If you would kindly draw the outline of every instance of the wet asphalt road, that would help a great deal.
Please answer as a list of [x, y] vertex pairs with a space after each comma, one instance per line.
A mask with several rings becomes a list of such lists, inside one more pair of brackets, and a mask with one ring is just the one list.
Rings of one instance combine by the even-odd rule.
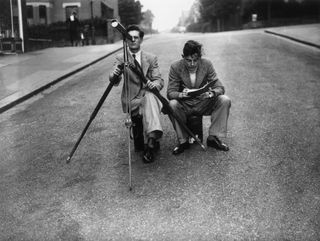
[[[114, 87], [81, 143], [69, 165], [65, 165], [65, 160], [108, 84], [107, 76], [113, 61], [112, 56], [77, 74], [35, 97], [0, 115], [0, 151], [1, 155], [0, 210], [0, 240], [25, 240], [29, 241], [58, 240], [235, 240], [319, 240], [320, 234], [320, 87], [319, 50], [295, 43], [256, 30], [250, 31], [213, 34], [160, 35], [146, 41], [143, 48], [158, 55], [161, 71], [166, 82], [170, 63], [181, 57], [182, 47], [186, 40], [195, 39], [204, 44], [204, 57], [210, 58], [232, 101], [227, 142], [231, 150], [226, 153], [210, 149], [204, 152], [196, 145], [179, 156], [172, 156], [171, 151], [176, 142], [174, 131], [166, 115], [162, 118], [165, 131], [155, 163], [148, 165], [142, 163], [141, 154], [132, 152], [132, 171], [133, 191], [128, 191], [128, 132], [124, 125], [124, 118], [120, 106], [120, 87]], [[204, 117], [204, 133], [206, 138], [210, 119]]]

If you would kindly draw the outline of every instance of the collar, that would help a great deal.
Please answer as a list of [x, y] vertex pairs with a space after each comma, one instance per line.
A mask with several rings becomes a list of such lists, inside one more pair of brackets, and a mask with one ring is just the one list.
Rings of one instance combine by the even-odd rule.
[[130, 51], [129, 52], [132, 57], [133, 57], [133, 55], [134, 53], [136, 57], [135, 57], [137, 61], [141, 64], [140, 61], [141, 63], [141, 50], [137, 51], [139, 52], [133, 53]]

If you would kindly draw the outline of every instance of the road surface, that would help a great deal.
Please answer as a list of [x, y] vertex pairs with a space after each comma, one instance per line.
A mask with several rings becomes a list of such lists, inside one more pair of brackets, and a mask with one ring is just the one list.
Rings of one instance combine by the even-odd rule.
[[[121, 87], [114, 87], [81, 143], [69, 165], [64, 162], [108, 84], [107, 76], [112, 66], [114, 55], [73, 76], [29, 100], [0, 115], [0, 140], [1, 166], [0, 199], [1, 205], [0, 240], [87, 240], [298, 240], [319, 240], [320, 234], [320, 117], [319, 50], [272, 36], [257, 30], [210, 34], [177, 34], [155, 35], [144, 43], [144, 49], [158, 55], [160, 68], [166, 83], [170, 64], [181, 57], [183, 45], [188, 39], [195, 39], [204, 44], [204, 57], [211, 59], [219, 77], [226, 87], [226, 93], [232, 100], [228, 136], [225, 140], [230, 147], [230, 152], [220, 152], [209, 148], [205, 153], [197, 144], [179, 156], [173, 156], [171, 152], [176, 142], [175, 134], [167, 116], [161, 116], [165, 133], [161, 142], [161, 149], [154, 163], [147, 165], [141, 162], [141, 153], [132, 153], [133, 191], [128, 190], [128, 169], [127, 130], [124, 125], [125, 115], [121, 112], [120, 99]], [[204, 117], [204, 134], [206, 139], [210, 118]]]

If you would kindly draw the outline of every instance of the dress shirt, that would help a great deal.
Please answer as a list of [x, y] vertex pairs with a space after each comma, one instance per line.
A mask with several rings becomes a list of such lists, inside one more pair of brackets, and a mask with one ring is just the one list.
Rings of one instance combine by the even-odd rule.
[[141, 67], [141, 51], [136, 52], [138, 53], [131, 53], [130, 51], [130, 53], [133, 58], [133, 55], [135, 55], [135, 58], [140, 65]]

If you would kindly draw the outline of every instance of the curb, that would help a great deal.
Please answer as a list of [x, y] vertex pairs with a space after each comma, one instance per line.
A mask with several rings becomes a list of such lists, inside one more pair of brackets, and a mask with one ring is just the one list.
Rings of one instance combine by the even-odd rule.
[[290, 40], [301, 43], [307, 45], [317, 48], [319, 48], [320, 50], [320, 45], [312, 43], [302, 40], [292, 37], [282, 34], [274, 32], [269, 30], [265, 30], [264, 32], [270, 34], [278, 36], [289, 39]]
[[123, 48], [121, 47], [120, 47], [116, 49], [101, 57], [100, 57], [95, 60], [76, 69], [64, 75], [37, 89], [24, 96], [23, 96], [12, 102], [2, 107], [0, 107], [0, 114], [19, 104], [37, 94], [54, 85], [72, 75], [94, 64], [111, 55], [117, 52]]

